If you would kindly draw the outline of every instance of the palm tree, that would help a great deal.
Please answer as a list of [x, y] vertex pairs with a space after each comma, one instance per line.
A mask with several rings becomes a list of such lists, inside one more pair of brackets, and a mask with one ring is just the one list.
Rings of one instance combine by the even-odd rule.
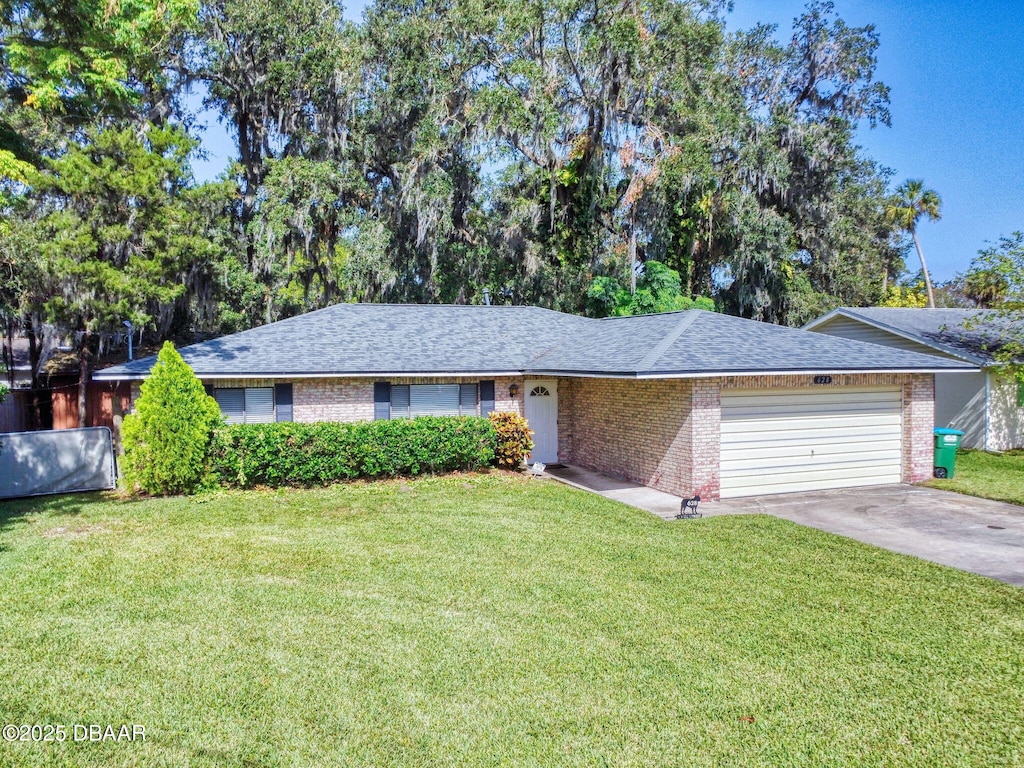
[[886, 219], [911, 235], [920, 260], [928, 294], [929, 307], [935, 308], [934, 292], [929, 273], [916, 231], [918, 220], [923, 216], [934, 221], [941, 219], [941, 198], [935, 190], [925, 189], [923, 180], [908, 180], [901, 185], [887, 202], [885, 206]]

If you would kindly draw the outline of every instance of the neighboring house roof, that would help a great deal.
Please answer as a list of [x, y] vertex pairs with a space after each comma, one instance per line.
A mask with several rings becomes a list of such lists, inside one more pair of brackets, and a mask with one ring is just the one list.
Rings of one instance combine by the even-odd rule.
[[[692, 376], [740, 373], [922, 371], [974, 369], [965, 363], [827, 336], [699, 310], [620, 318], [590, 319], [533, 307], [512, 306], [343, 304], [180, 349], [182, 355], [200, 378], [269, 378], [330, 376], [556, 374], [631, 377]], [[95, 380], [143, 379], [155, 361], [152, 357], [95, 372]]]
[[837, 318], [844, 317], [872, 326], [979, 366], [992, 365], [995, 361], [995, 355], [1002, 345], [1002, 334], [1010, 324], [1005, 313], [994, 310], [934, 308], [853, 308], [841, 307], [802, 326], [806, 330], [818, 330]]

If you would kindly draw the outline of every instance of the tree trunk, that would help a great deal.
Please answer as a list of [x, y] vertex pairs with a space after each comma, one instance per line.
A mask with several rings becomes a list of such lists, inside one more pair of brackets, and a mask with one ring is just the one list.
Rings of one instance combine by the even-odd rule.
[[630, 295], [636, 294], [636, 264], [637, 248], [636, 235], [635, 212], [631, 212], [630, 221], [630, 233], [628, 245], [628, 253], [630, 277]]
[[78, 409], [78, 425], [83, 428], [87, 426], [87, 388], [89, 377], [89, 331], [83, 331], [79, 353]]
[[27, 335], [29, 343], [29, 353], [31, 397], [31, 405], [29, 419], [29, 430], [40, 430], [44, 429], [42, 406], [40, 394], [43, 384], [40, 370], [42, 352], [38, 342], [36, 325], [33, 321], [27, 325]]
[[934, 291], [924, 256], [915, 230], [911, 229], [912, 236], [921, 264], [926, 285], [930, 309], [935, 307]]
[[112, 388], [111, 396], [112, 400], [111, 406], [112, 418], [112, 435], [115, 452], [117, 456], [123, 455], [123, 448], [121, 440], [121, 430], [124, 416], [121, 399], [121, 384], [117, 383]]
[[6, 370], [8, 381], [8, 389], [14, 389], [14, 369], [13, 346], [13, 323], [6, 321], [2, 331], [2, 365]]
[[248, 226], [254, 218], [258, 192], [262, 177], [262, 153], [261, 138], [243, 104], [234, 104], [237, 114], [235, 123], [238, 136], [237, 142], [244, 180], [240, 216], [240, 226], [245, 242], [247, 267], [251, 272], [255, 272], [255, 246]]

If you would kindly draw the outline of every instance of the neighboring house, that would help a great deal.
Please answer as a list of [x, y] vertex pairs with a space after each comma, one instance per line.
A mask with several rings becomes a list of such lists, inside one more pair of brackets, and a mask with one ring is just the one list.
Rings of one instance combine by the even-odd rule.
[[12, 389], [19, 389], [32, 387], [32, 369], [30, 361], [30, 349], [29, 340], [22, 336], [6, 337], [0, 336], [0, 342], [4, 346], [3, 355], [0, 361], [5, 369], [3, 373], [3, 383]]
[[1000, 345], [998, 329], [1004, 316], [993, 310], [905, 308], [839, 308], [805, 325], [805, 330], [911, 351], [936, 355], [945, 359], [964, 361], [980, 368], [976, 373], [937, 374], [935, 378], [936, 425], [964, 430], [962, 446], [997, 451], [1024, 447], [1024, 388], [1012, 377], [1000, 373], [1001, 366], [993, 358]]
[[[41, 386], [34, 391], [29, 339], [23, 336], [1, 339], [7, 347], [4, 356], [10, 366], [9, 371], [4, 371], [3, 383], [9, 387], [13, 381], [10, 394], [0, 405], [0, 432], [15, 432], [33, 429], [70, 429], [78, 427], [78, 364], [77, 355], [62, 354], [48, 343], [44, 344], [42, 372], [38, 379]], [[129, 387], [108, 383], [89, 382], [87, 387], [86, 426], [106, 426], [117, 430], [123, 411], [129, 404]]]
[[[181, 354], [216, 397], [228, 421], [351, 421], [435, 414], [485, 414], [494, 410], [524, 413], [535, 433], [532, 461], [573, 464], [610, 473], [680, 495], [709, 498], [926, 480], [933, 473], [933, 373], [976, 370], [968, 364], [698, 310], [634, 317], [588, 319], [533, 307], [345, 304], [336, 306], [181, 349]], [[98, 371], [93, 378], [107, 382], [143, 379], [155, 361], [152, 357]]]

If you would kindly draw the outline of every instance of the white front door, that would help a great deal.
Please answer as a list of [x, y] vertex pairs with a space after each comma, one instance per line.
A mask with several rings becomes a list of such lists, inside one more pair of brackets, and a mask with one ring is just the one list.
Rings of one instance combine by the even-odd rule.
[[525, 416], [533, 433], [534, 448], [529, 457], [529, 462], [555, 463], [558, 459], [558, 443], [557, 420], [558, 411], [557, 396], [557, 380], [526, 380], [525, 385]]

